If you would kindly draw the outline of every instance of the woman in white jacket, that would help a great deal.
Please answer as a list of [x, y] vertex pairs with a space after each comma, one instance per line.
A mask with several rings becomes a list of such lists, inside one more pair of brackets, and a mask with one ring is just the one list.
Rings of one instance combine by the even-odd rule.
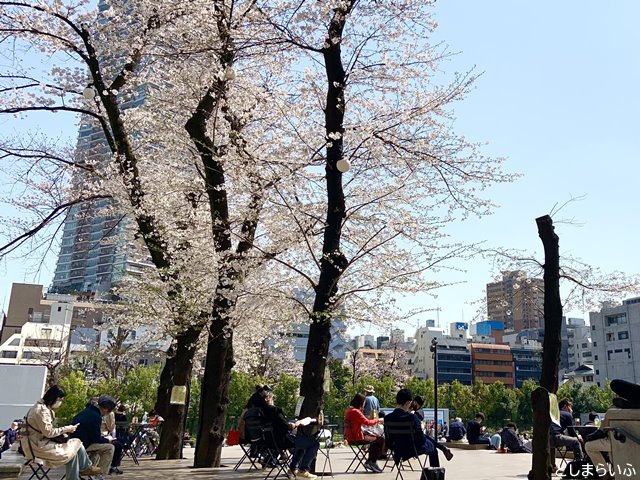
[[80, 475], [90, 476], [99, 474], [102, 470], [92, 465], [80, 440], [75, 438], [69, 439], [64, 443], [60, 443], [52, 439], [76, 431], [77, 424], [58, 428], [54, 426], [55, 420], [54, 410], [59, 408], [66, 393], [61, 387], [55, 385], [48, 389], [44, 396], [29, 410], [25, 419], [26, 432], [23, 436], [21, 444], [26, 458], [42, 460], [47, 468], [53, 468], [66, 464], [66, 480], [79, 480]]

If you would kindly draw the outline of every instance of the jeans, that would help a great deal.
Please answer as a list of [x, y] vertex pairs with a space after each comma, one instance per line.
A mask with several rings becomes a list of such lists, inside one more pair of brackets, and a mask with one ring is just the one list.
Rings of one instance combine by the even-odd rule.
[[303, 471], [308, 471], [313, 460], [316, 456], [319, 448], [319, 443], [315, 438], [299, 433], [295, 437], [294, 451], [290, 465], [290, 469], [295, 470], [299, 465], [299, 469]]
[[90, 468], [92, 464], [85, 450], [84, 446], [80, 446], [80, 448], [77, 453], [65, 466], [66, 470], [65, 480], [79, 480], [80, 477], [79, 472]]
[[432, 467], [438, 467], [440, 466], [438, 454], [436, 448], [438, 448], [438, 443], [434, 439], [427, 435], [425, 435], [425, 452], [417, 452], [421, 454], [426, 453], [429, 459], [429, 465]]

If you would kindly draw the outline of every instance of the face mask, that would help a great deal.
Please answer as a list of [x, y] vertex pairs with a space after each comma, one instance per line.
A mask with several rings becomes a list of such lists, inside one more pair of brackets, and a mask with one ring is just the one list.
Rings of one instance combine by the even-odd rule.
[[56, 401], [52, 406], [53, 409], [56, 409], [60, 407], [62, 403], [62, 399], [61, 401], [60, 399]]

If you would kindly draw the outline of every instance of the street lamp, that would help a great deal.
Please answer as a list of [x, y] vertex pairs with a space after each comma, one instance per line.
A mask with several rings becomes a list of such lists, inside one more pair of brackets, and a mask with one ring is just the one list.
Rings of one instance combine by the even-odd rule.
[[434, 366], [434, 438], [437, 443], [438, 435], [438, 378], [437, 355], [437, 348], [438, 342], [436, 338], [432, 338], [430, 350], [433, 354]]

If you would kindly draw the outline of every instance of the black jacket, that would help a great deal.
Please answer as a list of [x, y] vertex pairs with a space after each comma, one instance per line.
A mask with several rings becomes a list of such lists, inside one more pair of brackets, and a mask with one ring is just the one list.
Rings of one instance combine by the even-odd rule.
[[71, 419], [71, 424], [79, 424], [75, 432], [70, 435], [71, 437], [80, 439], [85, 447], [86, 448], [93, 444], [100, 443], [110, 443], [109, 440], [102, 436], [100, 430], [102, 418], [99, 408], [93, 405], [90, 405]]

